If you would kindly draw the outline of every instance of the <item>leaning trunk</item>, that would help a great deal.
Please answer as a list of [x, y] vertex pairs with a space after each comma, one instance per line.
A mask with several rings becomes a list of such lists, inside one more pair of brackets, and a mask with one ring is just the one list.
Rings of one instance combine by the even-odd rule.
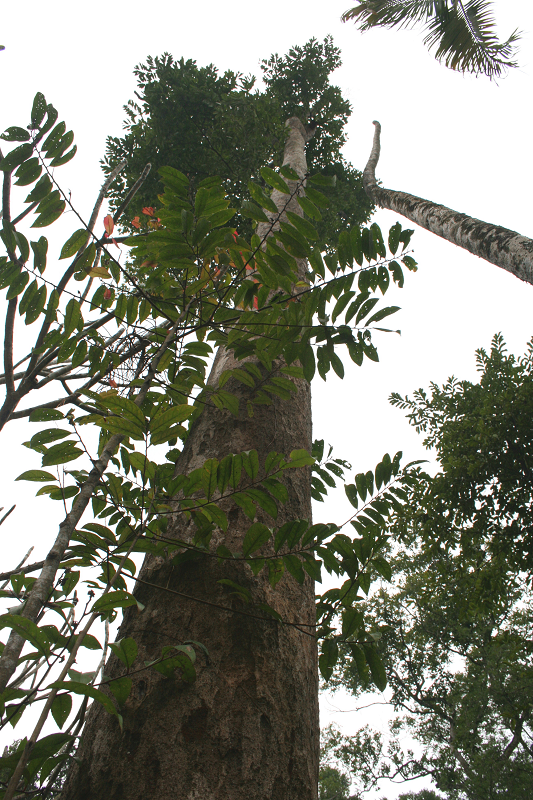
[[[198, 668], [195, 684], [164, 678], [152, 669], [132, 674], [133, 689], [123, 711], [124, 729], [121, 733], [117, 720], [96, 704], [91, 709], [78, 753], [79, 763], [73, 766], [61, 800], [148, 800], [315, 800], [317, 795], [318, 760], [318, 688], [316, 642], [312, 631], [315, 622], [314, 583], [308, 578], [302, 587], [286, 574], [273, 590], [264, 570], [256, 578], [243, 562], [229, 562], [220, 567], [215, 557], [176, 566], [148, 555], [141, 570], [134, 595], [146, 606], [142, 613], [127, 608], [118, 638], [134, 637], [140, 649], [133, 671], [159, 656], [162, 646], [194, 640], [206, 646], [210, 657]], [[178, 464], [179, 472], [189, 472], [210, 458], [222, 459], [226, 455], [256, 448], [261, 465], [271, 450], [287, 454], [294, 449], [311, 448], [311, 418], [310, 387], [305, 381], [296, 381], [298, 392], [291, 401], [274, 400], [250, 419], [246, 413], [247, 389], [240, 384], [226, 385], [240, 400], [239, 418], [208, 406], [189, 435]], [[286, 471], [289, 502], [280, 508], [277, 525], [296, 518], [311, 520], [310, 468]], [[266, 619], [235, 601], [217, 581], [225, 577], [248, 587], [256, 601], [270, 604], [287, 621], [300, 623], [301, 629]], [[292, 118], [284, 161], [303, 175], [305, 171], [305, 130], [299, 121]], [[227, 534], [218, 538], [215, 547], [223, 542], [233, 551], [241, 549], [243, 536], [250, 523], [237, 505], [225, 507], [230, 522]], [[222, 371], [237, 366], [230, 352], [219, 349], [209, 381], [215, 386]], [[191, 535], [186, 521], [178, 517], [168, 530], [182, 540]], [[125, 670], [113, 655], [106, 666], [106, 676], [115, 677]]]
[[372, 152], [363, 175], [364, 186], [368, 196], [378, 206], [398, 213], [425, 229], [485, 260], [509, 272], [524, 281], [533, 284], [533, 240], [508, 229], [479, 220], [427, 200], [402, 192], [383, 188], [376, 183], [375, 169], [379, 159], [380, 149], [380, 122], [374, 122], [375, 130]]

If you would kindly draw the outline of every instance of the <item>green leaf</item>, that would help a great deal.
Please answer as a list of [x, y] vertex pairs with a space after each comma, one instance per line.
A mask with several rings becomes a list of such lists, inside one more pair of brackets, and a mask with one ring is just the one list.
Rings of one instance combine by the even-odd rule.
[[272, 169], [268, 167], [262, 167], [260, 170], [261, 175], [267, 184], [284, 194], [290, 194], [290, 188], [280, 175]]
[[18, 166], [28, 159], [29, 159], [33, 151], [33, 144], [29, 143], [25, 143], [14, 149], [0, 161], [0, 170], [7, 172], [11, 172]]
[[56, 428], [52, 428], [43, 430], [33, 435], [30, 441], [30, 447], [35, 448], [41, 445], [64, 438], [72, 434], [74, 432]]
[[67, 719], [70, 714], [72, 707], [72, 697], [68, 694], [57, 694], [53, 702], [51, 709], [52, 716], [59, 728], [62, 728]]
[[58, 479], [50, 473], [42, 470], [33, 469], [25, 472], [18, 476], [15, 480], [24, 480], [41, 482], [50, 481], [55, 481]]
[[24, 162], [17, 170], [15, 174], [18, 179], [15, 181], [15, 185], [24, 186], [31, 184], [41, 175], [42, 167], [39, 162], [38, 158], [34, 157]]
[[69, 337], [82, 319], [80, 305], [80, 301], [75, 298], [71, 298], [67, 304], [64, 319], [64, 333], [66, 337]]
[[87, 242], [88, 234], [86, 229], [77, 229], [71, 236], [63, 246], [59, 258], [59, 260], [74, 256], [85, 244]]
[[402, 229], [400, 223], [396, 222], [389, 230], [388, 240], [388, 244], [390, 252], [394, 255], [396, 254], [400, 241], [400, 237]]
[[131, 692], [132, 684], [132, 680], [125, 676], [120, 678], [109, 681], [107, 685], [109, 689], [114, 696], [120, 706], [123, 706]]
[[305, 580], [305, 575], [300, 558], [294, 554], [287, 554], [282, 556], [285, 567], [290, 574], [296, 579], [299, 584], [303, 584]]
[[55, 733], [38, 740], [30, 755], [30, 761], [32, 761], [44, 759], [54, 755], [68, 742], [75, 738], [71, 735], [66, 733]]
[[323, 194], [317, 190], [308, 185], [306, 187], [306, 197], [311, 201], [317, 206], [321, 208], [328, 208], [330, 204], [329, 199]]
[[286, 215], [291, 223], [306, 239], [310, 239], [314, 241], [318, 240], [318, 234], [314, 225], [307, 220], [291, 211], [287, 211]]
[[[336, 184], [336, 175], [328, 176], [317, 173], [307, 179], [307, 184], [313, 184], [319, 186], [330, 187], [334, 187]], [[309, 192], [306, 193], [309, 194]]]
[[41, 236], [37, 242], [30, 242], [30, 244], [34, 254], [34, 268], [39, 270], [42, 275], [46, 267], [48, 243], [47, 239], [45, 237]]
[[371, 562], [374, 567], [379, 574], [386, 580], [390, 582], [392, 577], [392, 572], [390, 564], [386, 561], [384, 557], [377, 555]]
[[297, 197], [297, 201], [304, 212], [306, 214], [313, 219], [318, 221], [322, 219], [322, 215], [316, 206], [306, 197]]
[[265, 525], [259, 522], [252, 524], [245, 535], [243, 542], [243, 556], [246, 558], [258, 550], [268, 542], [272, 535], [272, 531]]
[[319, 657], [319, 669], [324, 680], [328, 681], [332, 674], [338, 659], [338, 645], [336, 640], [332, 639], [324, 639], [321, 648], [321, 654]]
[[88, 530], [96, 533], [114, 544], [116, 543], [116, 537], [109, 528], [98, 523], [93, 522], [91, 523], [86, 523], [83, 527], [84, 530]]
[[24, 142], [30, 140], [30, 134], [26, 129], [15, 126], [8, 127], [4, 133], [0, 135], [0, 138], [6, 141], [20, 141]]
[[150, 422], [151, 443], [155, 445], [165, 442], [172, 436], [172, 432], [171, 427], [188, 419], [194, 412], [194, 407], [184, 404], [171, 407], [170, 409], [157, 413]]
[[138, 655], [138, 647], [134, 639], [127, 637], [109, 645], [109, 647], [113, 652], [125, 665], [128, 670], [130, 669]]
[[70, 692], [88, 697], [98, 702], [110, 713], [116, 715], [117, 713], [111, 698], [93, 686], [88, 685], [79, 681], [57, 681], [52, 683], [49, 688], [63, 689]]
[[285, 468], [299, 468], [304, 466], [311, 465], [315, 463], [315, 459], [304, 449], [300, 449], [294, 450], [290, 453], [290, 461], [285, 463]]
[[111, 591], [104, 595], [95, 602], [91, 610], [97, 613], [105, 614], [118, 608], [124, 608], [136, 605], [140, 609], [144, 607], [138, 602], [132, 594], [124, 590], [118, 590], [116, 591]]
[[56, 420], [64, 418], [64, 414], [58, 410], [53, 408], [38, 408], [31, 412], [29, 419], [30, 422], [36, 422]]
[[259, 206], [254, 203], [250, 201], [243, 201], [240, 209], [240, 213], [245, 217], [247, 217], [259, 222], [269, 222], [268, 218], [264, 212]]
[[375, 649], [371, 646], [363, 645], [364, 654], [374, 682], [380, 691], [384, 691], [387, 685], [387, 678], [384, 666]]
[[70, 461], [75, 460], [85, 453], [84, 451], [76, 447], [73, 441], [67, 441], [50, 447], [43, 456], [42, 461], [42, 466], [51, 466], [66, 463]]
[[27, 196], [24, 203], [30, 203], [39, 202], [47, 196], [53, 190], [53, 185], [48, 175], [46, 174], [42, 176], [33, 189]]
[[302, 348], [300, 354], [300, 360], [302, 364], [305, 379], [309, 382], [313, 379], [316, 368], [315, 356], [313, 348], [310, 344], [306, 343]]
[[37, 92], [34, 98], [31, 113], [31, 125], [34, 130], [41, 125], [47, 110], [47, 106], [45, 97], [42, 92]]
[[284, 563], [282, 558], [278, 558], [276, 559], [269, 559], [267, 563], [268, 563], [269, 578], [270, 585], [274, 588], [282, 577], [284, 573]]
[[50, 649], [48, 640], [44, 632], [32, 621], [19, 615], [5, 614], [0, 617], [0, 629], [6, 628], [10, 628], [16, 632], [19, 636], [28, 641], [43, 655], [48, 656]]
[[271, 497], [261, 490], [254, 488], [248, 488], [246, 492], [255, 502], [260, 507], [273, 518], [276, 519], [278, 515], [278, 510], [277, 505]]
[[248, 182], [248, 186], [250, 194], [254, 201], [267, 210], [275, 214], [278, 214], [278, 209], [272, 199], [265, 194], [261, 187], [252, 182]]
[[8, 291], [6, 295], [7, 300], [13, 299], [23, 292], [29, 280], [29, 274], [25, 270], [20, 272], [16, 278], [12, 282]]
[[64, 210], [66, 205], [65, 201], [59, 200], [51, 206], [43, 213], [39, 215], [31, 227], [36, 228], [46, 227], [50, 225], [60, 217]]

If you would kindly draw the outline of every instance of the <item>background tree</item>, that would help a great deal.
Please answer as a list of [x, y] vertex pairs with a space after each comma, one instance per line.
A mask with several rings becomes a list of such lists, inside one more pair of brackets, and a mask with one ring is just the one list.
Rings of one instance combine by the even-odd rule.
[[518, 31], [513, 32], [505, 42], [500, 42], [496, 33], [496, 25], [492, 10], [492, 2], [486, 0], [392, 0], [366, 0], [343, 14], [343, 21], [354, 20], [362, 32], [378, 27], [397, 28], [415, 27], [421, 23], [427, 32], [424, 43], [429, 49], [436, 48], [435, 57], [451, 69], [485, 75], [491, 78], [502, 77], [508, 69], [516, 67], [516, 43], [520, 37]]
[[[391, 560], [395, 588], [381, 590], [368, 602], [387, 670], [396, 716], [391, 725], [391, 741], [386, 749], [381, 736], [367, 727], [350, 739], [333, 731], [327, 745], [366, 787], [385, 777], [406, 780], [428, 775], [449, 800], [484, 798], [520, 798], [531, 794], [533, 779], [531, 712], [533, 707], [531, 625], [532, 599], [527, 575], [531, 572], [530, 517], [532, 501], [529, 467], [533, 353], [531, 345], [523, 360], [507, 354], [501, 336], [496, 336], [490, 354], [478, 350], [479, 384], [450, 380], [443, 388], [433, 385], [430, 398], [420, 389], [412, 401], [393, 394], [392, 403], [408, 409], [411, 423], [427, 434], [425, 445], [434, 449], [442, 471], [432, 478], [420, 472], [418, 483], [409, 489], [408, 502], [396, 516], [390, 529], [396, 554]], [[344, 667], [336, 679], [359, 695], [367, 687], [355, 660], [345, 653]], [[401, 741], [406, 732], [416, 740], [422, 755], [404, 750]]]

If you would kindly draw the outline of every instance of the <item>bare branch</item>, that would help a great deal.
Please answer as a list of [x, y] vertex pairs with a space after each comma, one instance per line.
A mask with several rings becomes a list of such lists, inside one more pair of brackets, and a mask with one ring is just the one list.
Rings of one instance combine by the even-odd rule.
[[428, 231], [509, 272], [524, 281], [533, 284], [533, 240], [523, 236], [516, 232], [493, 224], [487, 223], [433, 202], [402, 192], [383, 188], [376, 183], [375, 170], [380, 155], [380, 123], [374, 120], [375, 130], [372, 151], [363, 175], [364, 188], [371, 200], [380, 207], [395, 211]]
[[[15, 503], [10, 509], [0, 520], [0, 525], [2, 525], [2, 524], [13, 511], [16, 507]], [[2, 510], [4, 509], [0, 509], [0, 511]], [[29, 554], [30, 553], [26, 554], [29, 555]], [[25, 562], [20, 562], [23, 563]]]

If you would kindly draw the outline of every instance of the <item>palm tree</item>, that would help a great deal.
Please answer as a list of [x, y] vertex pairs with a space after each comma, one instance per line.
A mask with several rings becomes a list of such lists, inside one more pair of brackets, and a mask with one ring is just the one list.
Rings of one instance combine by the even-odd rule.
[[495, 32], [495, 21], [490, 0], [402, 0], [366, 0], [345, 12], [342, 17], [343, 21], [353, 19], [362, 32], [376, 27], [399, 28], [413, 27], [418, 23], [422, 24], [426, 32], [424, 43], [430, 49], [436, 47], [435, 57], [449, 68], [478, 75], [483, 74], [492, 79], [502, 77], [508, 69], [516, 66], [516, 43], [521, 36], [516, 29], [505, 42], [500, 42]]

